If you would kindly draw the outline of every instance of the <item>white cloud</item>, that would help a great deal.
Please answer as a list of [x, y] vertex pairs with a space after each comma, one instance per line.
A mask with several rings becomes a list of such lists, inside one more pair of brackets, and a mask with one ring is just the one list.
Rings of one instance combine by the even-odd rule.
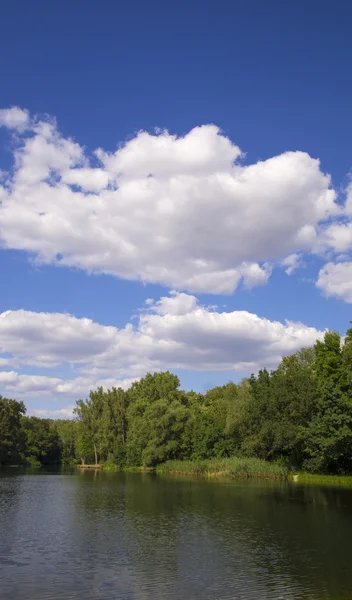
[[183, 369], [205, 371], [229, 371], [244, 372], [254, 370], [261, 366], [275, 367], [283, 355], [292, 353], [302, 347], [312, 345], [323, 333], [301, 323], [271, 321], [246, 311], [219, 312], [215, 307], [202, 306], [195, 297], [184, 293], [174, 292], [154, 302], [150, 299], [145, 310], [140, 312], [136, 326], [127, 323], [123, 329], [100, 325], [88, 319], [79, 319], [67, 314], [36, 313], [28, 311], [9, 311], [0, 315], [0, 352], [12, 355], [22, 370], [27, 365], [45, 368], [59, 365], [71, 371], [73, 377], [64, 379], [45, 375], [31, 375], [16, 371], [0, 371], [0, 385], [14, 394], [25, 396], [42, 396], [67, 399], [86, 397], [90, 389], [100, 385], [106, 388], [130, 385], [131, 381], [142, 376], [148, 371]]
[[0, 352], [12, 354], [27, 364], [51, 367], [65, 362], [74, 363], [84, 363], [104, 352], [115, 340], [117, 333], [117, 328], [99, 325], [88, 319], [78, 319], [68, 314], [48, 313], [39, 313], [22, 310], [6, 311], [0, 315]]
[[[204, 370], [226, 370], [243, 371], [243, 364], [249, 365], [253, 368], [266, 365], [275, 366], [283, 355], [291, 353], [304, 346], [313, 344], [321, 332], [300, 323], [287, 322], [283, 324], [279, 322], [273, 322], [246, 311], [218, 312], [197, 304], [187, 311], [182, 312], [179, 307], [176, 314], [171, 310], [167, 313], [160, 313], [158, 302], [155, 313], [148, 312], [140, 316], [139, 332], [159, 342], [173, 342], [166, 351], [165, 362], [168, 354], [173, 362], [173, 368], [188, 368]], [[177, 295], [174, 299], [178, 306], [181, 300]]]
[[344, 262], [336, 263], [329, 262], [320, 270], [318, 280], [316, 284], [319, 289], [328, 297], [336, 297], [343, 300], [348, 303], [352, 303], [352, 262]]
[[168, 315], [166, 314], [177, 316], [186, 314], [192, 312], [197, 306], [198, 302], [195, 296], [183, 293], [179, 293], [175, 291], [171, 291], [169, 296], [160, 298], [156, 303], [151, 299], [147, 299], [146, 303], [154, 313], [162, 315]]
[[14, 371], [4, 371], [0, 373], [0, 384], [4, 385], [6, 389], [13, 390], [19, 395], [26, 393], [29, 395], [45, 394], [53, 392], [60, 382], [60, 379], [39, 375], [22, 375]]
[[7, 128], [16, 130], [21, 133], [26, 130], [29, 124], [29, 114], [27, 110], [20, 109], [19, 107], [13, 107], [6, 109], [0, 109], [0, 126], [3, 126]]
[[103, 169], [97, 168], [74, 168], [62, 173], [62, 181], [67, 184], [76, 185], [86, 192], [93, 192], [98, 193], [108, 186], [109, 182], [109, 175]]
[[255, 263], [248, 264], [244, 263], [240, 270], [243, 280], [244, 286], [249, 289], [261, 285], [266, 284], [270, 276], [272, 271], [272, 267], [268, 263], [264, 263], [262, 267]]
[[25, 125], [31, 128], [28, 135], [19, 136], [17, 130], [13, 172], [0, 187], [0, 239], [4, 247], [24, 250], [33, 254], [39, 262], [79, 268], [91, 273], [107, 273], [121, 278], [160, 283], [173, 289], [224, 294], [232, 293], [242, 280], [245, 287], [265, 284], [270, 276], [272, 265], [299, 251], [310, 251], [316, 247], [322, 223], [338, 211], [329, 176], [321, 172], [319, 162], [303, 152], [290, 152], [247, 166], [241, 164], [241, 151], [214, 125], [198, 126], [181, 138], [163, 131], [152, 134], [142, 131], [111, 154], [98, 149], [92, 162], [78, 144], [60, 135], [54, 122], [30, 120], [27, 112], [18, 108], [3, 112], [2, 123], [24, 129]]
[[99, 149], [96, 153], [108, 172], [116, 176], [122, 176], [132, 180], [143, 179], [149, 176], [168, 179], [173, 176], [182, 175], [207, 175], [213, 172], [221, 172], [228, 169], [235, 160], [241, 157], [241, 150], [222, 134], [215, 125], [205, 125], [195, 128], [182, 138], [171, 134], [165, 130], [155, 135], [142, 131], [113, 154], [109, 154]]
[[285, 271], [287, 275], [291, 275], [295, 270], [301, 266], [302, 266], [302, 262], [301, 257], [298, 253], [293, 253], [288, 256], [281, 262], [281, 266], [286, 267]]
[[352, 215], [352, 175], [350, 172], [349, 177], [350, 181], [345, 191], [346, 195], [346, 200], [344, 209], [346, 214], [350, 216]]
[[55, 399], [66, 398], [73, 398], [77, 399], [88, 395], [90, 390], [101, 386], [105, 389], [110, 389], [113, 387], [121, 387], [126, 390], [136, 378], [127, 378], [119, 380], [112, 377], [111, 378], [95, 379], [91, 377], [77, 377], [73, 379], [64, 379], [42, 375], [35, 375], [21, 374], [14, 371], [0, 372], [0, 385], [4, 386], [6, 390], [13, 392], [20, 397], [38, 397], [43, 396], [46, 398], [51, 397]]
[[328, 247], [332, 248], [336, 252], [344, 252], [350, 250], [352, 247], [352, 222], [341, 222], [339, 223], [333, 223], [326, 228], [323, 234], [322, 239], [324, 244]]
[[13, 368], [15, 365], [16, 367], [17, 361], [13, 358], [9, 358], [1, 357], [0, 355], [0, 369], [11, 368]]
[[76, 405], [69, 405], [56, 410], [42, 409], [32, 409], [27, 412], [31, 416], [36, 416], [42, 418], [66, 419], [70, 419], [74, 417], [73, 410]]

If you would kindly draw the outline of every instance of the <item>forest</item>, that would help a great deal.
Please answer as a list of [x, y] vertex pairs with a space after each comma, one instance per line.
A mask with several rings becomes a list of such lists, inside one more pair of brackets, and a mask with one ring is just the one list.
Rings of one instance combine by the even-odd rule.
[[352, 474], [352, 327], [342, 340], [338, 332], [327, 331], [323, 341], [317, 340], [314, 347], [303, 349], [282, 359], [277, 369], [270, 372], [265, 368], [236, 384], [232, 382], [209, 390], [204, 394], [182, 390], [177, 376], [169, 372], [148, 374], [125, 391], [121, 388], [104, 391], [102, 387], [91, 391], [87, 399], [77, 401], [73, 420], [56, 420], [26, 416], [25, 403], [0, 396], [0, 465], [23, 464], [33, 465], [106, 463], [121, 468], [140, 466], [154, 468], [168, 460], [191, 461], [229, 457], [253, 457], [285, 465], [289, 468], [315, 473]]

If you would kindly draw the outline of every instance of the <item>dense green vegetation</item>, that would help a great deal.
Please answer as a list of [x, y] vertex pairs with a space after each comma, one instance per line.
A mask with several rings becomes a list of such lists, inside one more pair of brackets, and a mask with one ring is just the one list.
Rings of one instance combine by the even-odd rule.
[[[57, 421], [25, 416], [24, 403], [0, 397], [0, 464], [10, 464], [27, 462], [44, 464], [59, 463], [71, 464], [105, 462], [123, 468], [139, 465], [154, 468], [167, 461], [183, 461], [182, 472], [224, 472], [236, 474], [282, 473], [282, 468], [308, 471], [312, 473], [352, 474], [352, 329], [349, 329], [343, 342], [337, 332], [327, 332], [323, 341], [317, 341], [313, 348], [305, 349], [283, 359], [277, 369], [271, 372], [264, 369], [237, 384], [233, 383], [213, 388], [204, 394], [180, 390], [177, 376], [169, 372], [148, 374], [128, 390], [116, 389], [105, 391], [101, 388], [91, 392], [88, 399], [77, 401], [75, 420]], [[168, 462], [162, 470], [181, 471], [179, 463]]]
[[176, 460], [167, 461], [156, 468], [156, 471], [165, 474], [178, 474], [187, 475], [206, 476], [210, 477], [215, 476], [221, 476], [229, 478], [254, 478], [283, 479], [288, 476], [288, 472], [284, 465], [256, 458], [238, 457], [229, 457], [227, 458], [214, 458], [206, 460], [189, 461], [185, 460], [180, 461]]

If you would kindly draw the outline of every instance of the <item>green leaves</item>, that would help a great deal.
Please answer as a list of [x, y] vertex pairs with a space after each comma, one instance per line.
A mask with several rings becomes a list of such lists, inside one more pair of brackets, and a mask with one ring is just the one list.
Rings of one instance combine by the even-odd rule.
[[128, 417], [127, 456], [128, 464], [134, 465], [154, 466], [165, 460], [173, 458], [182, 454], [183, 437], [188, 422], [191, 416], [188, 396], [183, 392], [179, 391], [179, 379], [174, 375], [167, 372], [163, 373], [149, 374], [137, 383], [127, 392], [129, 399]]
[[23, 417], [22, 424], [22, 428], [26, 437], [26, 455], [31, 461], [35, 461], [41, 464], [57, 464], [61, 462], [61, 442], [54, 422], [49, 419], [41, 419], [33, 416], [31, 417]]
[[313, 367], [316, 376], [317, 400], [310, 422], [299, 430], [299, 437], [303, 441], [305, 458], [302, 466], [308, 470], [319, 472], [346, 473], [352, 469], [352, 406], [351, 399], [352, 395], [351, 380], [351, 330], [348, 330], [344, 346], [341, 347], [341, 338], [337, 332], [326, 332], [323, 342], [317, 341], [314, 348], [315, 356]]
[[25, 448], [25, 437], [22, 430], [21, 423], [21, 419], [26, 411], [24, 404], [15, 400], [4, 398], [0, 395], [0, 465], [13, 464], [21, 461], [21, 456]]

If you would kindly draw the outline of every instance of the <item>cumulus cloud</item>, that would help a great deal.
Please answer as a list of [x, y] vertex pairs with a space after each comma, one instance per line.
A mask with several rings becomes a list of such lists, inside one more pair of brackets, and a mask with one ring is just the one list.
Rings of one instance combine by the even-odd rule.
[[30, 118], [29, 117], [29, 112], [18, 107], [12, 107], [7, 109], [0, 109], [0, 126], [15, 130], [21, 133], [25, 131], [29, 125]]
[[107, 172], [100, 168], [74, 168], [63, 171], [61, 177], [63, 182], [67, 184], [74, 185], [81, 188], [85, 192], [92, 192], [99, 193], [107, 187], [109, 183], [109, 176]]
[[91, 273], [107, 273], [121, 278], [162, 284], [172, 289], [223, 294], [232, 293], [241, 282], [247, 287], [265, 284], [270, 276], [272, 265], [295, 253], [313, 250], [317, 244], [322, 224], [339, 211], [329, 176], [321, 171], [319, 161], [302, 152], [288, 152], [254, 164], [243, 165], [241, 150], [214, 125], [196, 127], [181, 137], [162, 131], [151, 133], [142, 131], [110, 153], [98, 148], [90, 158], [79, 144], [60, 135], [54, 121], [39, 120], [17, 107], [1, 112], [1, 124], [16, 129], [13, 170], [0, 188], [0, 241], [5, 248], [26, 250], [42, 263], [77, 267]]
[[89, 362], [94, 357], [105, 351], [115, 340], [117, 333], [116, 327], [106, 327], [93, 322], [89, 319], [78, 319], [68, 314], [52, 313], [39, 313], [22, 310], [6, 311], [0, 315], [0, 352], [6, 352], [18, 357], [24, 364], [33, 364], [37, 366], [52, 367], [67, 361], [72, 364]]
[[[173, 342], [168, 349], [176, 368], [188, 368], [204, 370], [228, 370], [241, 371], [265, 365], [270, 366], [276, 365], [284, 354], [288, 354], [304, 346], [310, 346], [322, 333], [300, 323], [287, 322], [283, 323], [268, 320], [246, 311], [218, 312], [213, 309], [202, 306], [193, 298], [192, 309], [181, 311], [180, 306], [180, 294], [172, 298], [168, 298], [168, 302], [177, 304], [177, 313], [160, 311], [160, 302], [156, 303], [156, 310], [140, 315], [139, 332], [155, 341]], [[184, 307], [191, 303], [184, 293]]]
[[96, 323], [89, 319], [79, 319], [68, 314], [38, 313], [27, 311], [7, 311], [0, 316], [0, 351], [15, 358], [22, 371], [28, 364], [32, 367], [51, 368], [56, 365], [71, 370], [72, 377], [65, 379], [43, 375], [33, 375], [22, 373], [19, 369], [0, 371], [0, 385], [18, 395], [36, 396], [43, 395], [47, 397], [73, 399], [86, 396], [91, 388], [101, 385], [105, 388], [120, 386], [127, 387], [133, 380], [142, 376], [148, 371], [157, 371], [167, 369], [183, 369], [205, 371], [232, 371], [240, 373], [255, 370], [261, 366], [275, 367], [283, 355], [291, 353], [302, 347], [312, 345], [323, 333], [301, 323], [271, 321], [246, 311], [219, 312], [216, 308], [201, 305], [195, 296], [175, 291], [156, 301], [148, 299], [145, 309], [140, 311], [136, 325], [128, 323], [121, 329]]
[[23, 374], [13, 371], [4, 371], [0, 373], [0, 385], [19, 396], [32, 397], [38, 397], [43, 396], [46, 398], [51, 397], [55, 399], [68, 398], [78, 398], [87, 396], [90, 390], [101, 386], [105, 389], [110, 389], [113, 387], [121, 387], [126, 390], [137, 378], [127, 378], [119, 380], [112, 377], [108, 378], [99, 379], [92, 377], [76, 377], [72, 379], [65, 379], [41, 375], [33, 375]]
[[351, 250], [352, 246], [352, 223], [348, 221], [343, 221], [341, 222], [333, 223], [328, 226], [324, 231], [322, 238], [322, 242], [326, 247], [331, 248], [337, 253], [341, 252], [345, 252]]
[[316, 284], [319, 289], [328, 297], [335, 297], [343, 300], [348, 303], [352, 303], [352, 262], [341, 262], [337, 263], [329, 262], [320, 270], [317, 283]]

